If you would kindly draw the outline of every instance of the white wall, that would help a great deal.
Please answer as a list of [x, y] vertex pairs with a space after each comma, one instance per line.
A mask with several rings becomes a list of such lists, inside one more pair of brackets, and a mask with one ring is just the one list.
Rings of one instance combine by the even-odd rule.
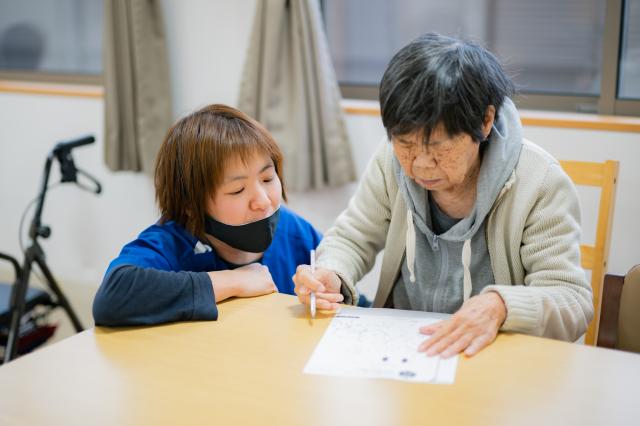
[[[95, 174], [104, 183], [104, 194], [97, 196], [84, 192], [72, 185], [65, 185], [50, 192], [42, 219], [54, 229], [51, 238], [43, 243], [51, 267], [87, 325], [91, 324], [90, 301], [108, 263], [123, 245], [157, 218], [152, 182], [148, 177], [130, 173], [111, 173], [102, 162], [103, 100], [0, 93], [0, 251], [19, 256], [17, 230], [22, 210], [36, 194], [45, 157], [54, 142], [86, 133], [95, 133], [98, 144], [78, 149], [74, 152], [77, 165]], [[174, 96], [174, 113], [176, 117], [208, 103], [220, 102], [236, 105], [244, 54], [249, 37], [255, 0], [239, 0], [233, 1], [185, 0], [178, 2], [164, 0]], [[525, 128], [525, 135], [541, 145], [559, 158], [593, 160], [609, 158], [622, 161], [611, 252], [610, 271], [623, 274], [632, 264], [640, 263], [640, 254], [636, 249], [640, 234], [636, 219], [640, 206], [637, 187], [640, 182], [640, 172], [636, 164], [640, 154], [640, 135], [627, 133], [535, 128]], [[355, 184], [343, 188], [304, 194], [291, 194], [291, 205], [324, 231], [346, 204]], [[359, 173], [385, 132], [376, 117], [350, 116], [347, 123]], [[585, 208], [585, 225], [594, 224], [594, 212]], [[8, 265], [0, 263], [0, 279], [10, 276]], [[585, 205], [592, 202], [593, 194], [586, 193]], [[586, 241], [592, 240], [593, 233], [585, 232]], [[375, 279], [369, 279], [369, 293]], [[51, 182], [57, 181], [57, 169]]]

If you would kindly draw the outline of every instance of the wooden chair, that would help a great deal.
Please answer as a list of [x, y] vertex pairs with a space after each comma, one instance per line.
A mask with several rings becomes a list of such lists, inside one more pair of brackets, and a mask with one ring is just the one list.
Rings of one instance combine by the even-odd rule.
[[618, 161], [608, 160], [602, 163], [573, 161], [559, 161], [562, 167], [576, 185], [583, 185], [601, 188], [600, 197], [595, 245], [581, 244], [581, 263], [583, 268], [591, 271], [591, 284], [593, 292], [594, 317], [587, 330], [584, 344], [595, 345], [598, 339], [602, 298], [602, 292], [604, 277], [607, 272], [610, 241], [616, 189], [619, 165]]
[[598, 346], [640, 353], [640, 308], [640, 265], [636, 265], [623, 276], [606, 274], [604, 280], [601, 315], [597, 344]]

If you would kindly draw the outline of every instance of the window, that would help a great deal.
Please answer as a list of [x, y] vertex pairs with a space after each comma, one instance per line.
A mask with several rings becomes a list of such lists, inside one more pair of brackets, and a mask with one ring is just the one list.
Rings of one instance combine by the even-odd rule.
[[0, 0], [2, 11], [0, 15], [0, 72], [4, 78], [21, 78], [54, 81], [99, 82], [102, 71], [102, 0]]
[[623, 37], [621, 53], [620, 78], [620, 84], [618, 93], [618, 97], [626, 99], [640, 99], [640, 0], [629, 0], [625, 2], [625, 8], [623, 30]]
[[[377, 87], [388, 62], [396, 51], [416, 37], [428, 31], [475, 40], [496, 54], [512, 77], [521, 95], [517, 100], [520, 106], [531, 108], [640, 115], [640, 103], [621, 105], [618, 100], [640, 97], [640, 0], [580, 0], [323, 0], [322, 4], [328, 41], [338, 79], [345, 97], [377, 99]], [[621, 58], [616, 57], [620, 44], [620, 24], [624, 15], [624, 22]], [[616, 64], [612, 73], [611, 52], [620, 69], [618, 82]]]

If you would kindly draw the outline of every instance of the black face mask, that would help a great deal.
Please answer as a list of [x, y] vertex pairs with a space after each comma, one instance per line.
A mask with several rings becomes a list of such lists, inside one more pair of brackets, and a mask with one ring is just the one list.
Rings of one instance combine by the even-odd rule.
[[272, 241], [279, 220], [280, 212], [280, 208], [270, 216], [264, 219], [246, 224], [234, 226], [225, 224], [216, 220], [205, 214], [205, 231], [214, 237], [232, 247], [244, 251], [254, 253], [262, 253], [268, 248]]

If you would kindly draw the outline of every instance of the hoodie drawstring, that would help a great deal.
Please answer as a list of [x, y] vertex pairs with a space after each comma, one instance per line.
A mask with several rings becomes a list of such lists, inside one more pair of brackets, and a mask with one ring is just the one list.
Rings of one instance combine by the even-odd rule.
[[406, 243], [406, 259], [407, 265], [410, 275], [410, 280], [413, 284], [416, 280], [415, 275], [415, 262], [416, 242], [416, 238], [414, 224], [411, 210], [407, 208], [407, 220]]
[[464, 242], [462, 250], [463, 277], [463, 301], [468, 300], [471, 294], [472, 288], [472, 283], [470, 271], [471, 255], [471, 240], [467, 238]]

